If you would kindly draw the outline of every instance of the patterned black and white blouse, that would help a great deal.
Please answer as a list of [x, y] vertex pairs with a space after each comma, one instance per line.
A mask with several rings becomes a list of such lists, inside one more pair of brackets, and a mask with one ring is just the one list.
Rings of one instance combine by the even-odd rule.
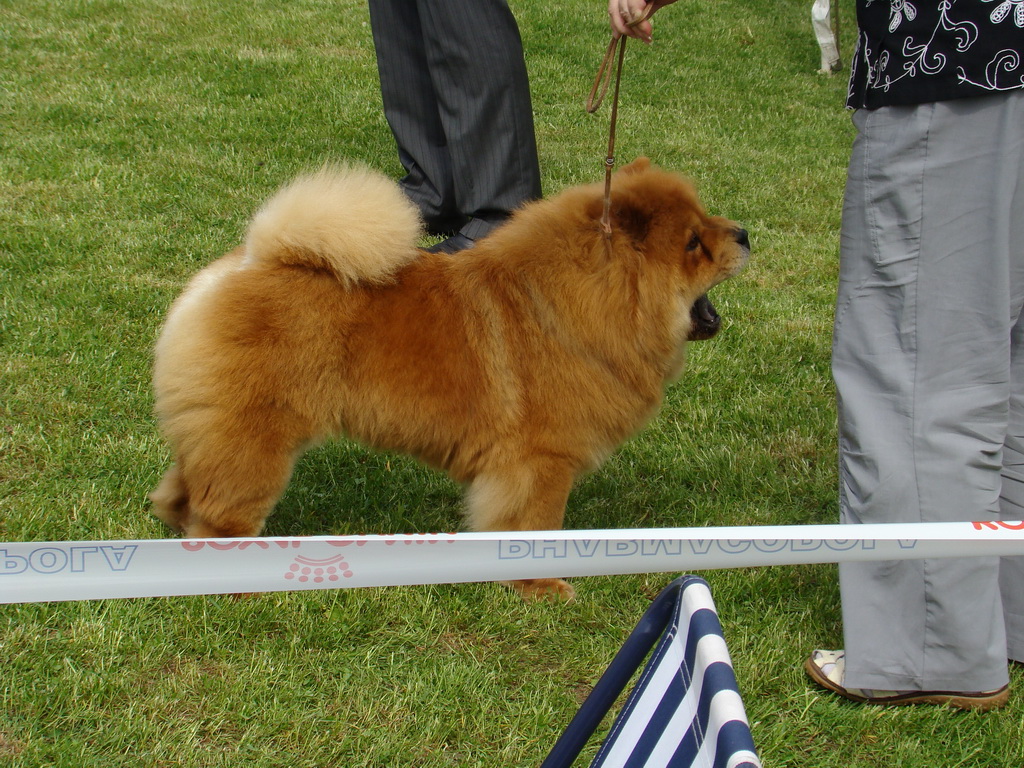
[[854, 108], [913, 104], [989, 94], [1024, 87], [1024, 0], [857, 0], [859, 35], [853, 63], [847, 106]]

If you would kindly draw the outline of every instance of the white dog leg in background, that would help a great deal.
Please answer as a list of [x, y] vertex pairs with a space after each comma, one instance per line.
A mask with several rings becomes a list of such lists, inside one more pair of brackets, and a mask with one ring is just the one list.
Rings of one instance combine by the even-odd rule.
[[838, 71], [841, 67], [841, 61], [838, 46], [831, 22], [830, 0], [815, 0], [811, 10], [812, 24], [817, 41], [821, 51], [821, 65], [819, 72], [825, 74]]

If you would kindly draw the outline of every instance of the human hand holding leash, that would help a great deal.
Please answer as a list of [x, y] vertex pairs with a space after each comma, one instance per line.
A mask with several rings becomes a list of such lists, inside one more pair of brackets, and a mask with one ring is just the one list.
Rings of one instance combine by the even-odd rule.
[[648, 3], [643, 0], [609, 0], [608, 10], [611, 28], [615, 37], [627, 36], [635, 38], [649, 44], [652, 40], [653, 28], [649, 20], [652, 15], [662, 7], [675, 2], [675, 0], [652, 0]]

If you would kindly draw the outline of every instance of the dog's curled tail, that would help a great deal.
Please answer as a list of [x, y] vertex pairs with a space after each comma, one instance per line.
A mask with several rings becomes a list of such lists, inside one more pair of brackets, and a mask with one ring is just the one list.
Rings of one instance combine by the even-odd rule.
[[415, 244], [423, 231], [418, 211], [392, 180], [370, 169], [354, 166], [327, 165], [317, 172], [299, 177], [283, 188], [258, 211], [250, 223], [245, 242], [245, 264], [250, 265], [289, 265], [331, 270], [343, 283], [385, 283], [402, 267], [419, 257]]

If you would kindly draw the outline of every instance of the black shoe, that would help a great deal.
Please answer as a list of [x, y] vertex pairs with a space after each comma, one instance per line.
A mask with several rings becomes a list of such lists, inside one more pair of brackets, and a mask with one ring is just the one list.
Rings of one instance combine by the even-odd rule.
[[457, 217], [453, 218], [447, 218], [425, 219], [425, 229], [427, 234], [431, 236], [446, 238], [458, 233], [468, 220], [466, 217]]
[[424, 249], [431, 253], [437, 253], [452, 254], [472, 248], [475, 244], [474, 240], [460, 233], [457, 233], [444, 240]]

